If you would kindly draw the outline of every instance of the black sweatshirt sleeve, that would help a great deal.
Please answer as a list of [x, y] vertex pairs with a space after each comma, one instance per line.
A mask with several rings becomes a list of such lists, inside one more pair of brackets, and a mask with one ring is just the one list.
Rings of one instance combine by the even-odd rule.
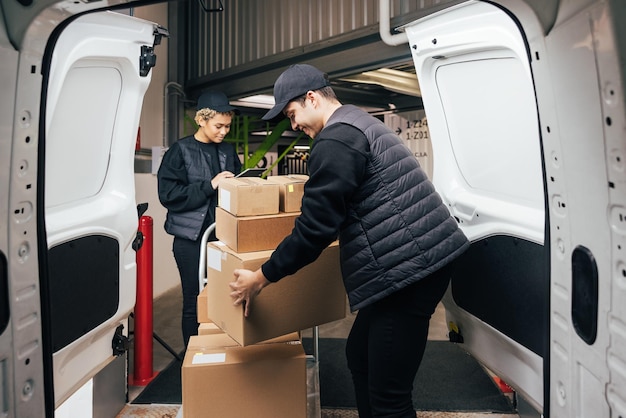
[[337, 239], [340, 227], [347, 214], [349, 201], [360, 184], [366, 168], [369, 147], [366, 139], [362, 132], [349, 125], [335, 124], [323, 130], [315, 140], [309, 159], [309, 179], [305, 185], [301, 214], [296, 220], [292, 233], [282, 241], [270, 258], [262, 267], [263, 273], [268, 280], [275, 282], [314, 261], [329, 244]]
[[200, 182], [189, 183], [186, 167], [179, 147], [175, 142], [164, 155], [157, 174], [158, 180], [158, 194], [160, 202], [164, 207], [173, 212], [183, 212], [194, 209], [203, 205], [212, 196], [216, 193], [211, 184], [211, 179], [204, 180]]

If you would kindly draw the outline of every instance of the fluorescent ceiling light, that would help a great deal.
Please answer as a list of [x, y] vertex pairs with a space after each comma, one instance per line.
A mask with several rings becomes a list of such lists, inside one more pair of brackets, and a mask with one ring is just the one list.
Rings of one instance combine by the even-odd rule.
[[398, 70], [383, 68], [377, 70], [369, 71], [345, 77], [341, 79], [345, 81], [360, 83], [379, 85], [391, 91], [407, 95], [421, 97], [421, 92], [417, 78], [415, 74], [406, 73]]
[[[296, 137], [301, 133], [298, 133], [292, 130], [289, 129], [284, 131], [281, 134], [281, 136], [286, 137]], [[249, 133], [252, 136], [267, 136], [271, 135], [273, 131], [253, 131]]]
[[238, 106], [260, 108], [271, 109], [274, 105], [275, 101], [273, 96], [269, 95], [254, 95], [245, 97], [235, 101], [230, 101], [231, 105]]

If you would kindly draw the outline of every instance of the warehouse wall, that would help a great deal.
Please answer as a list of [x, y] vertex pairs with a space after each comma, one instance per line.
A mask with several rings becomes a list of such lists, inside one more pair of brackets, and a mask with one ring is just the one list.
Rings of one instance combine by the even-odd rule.
[[[265, 59], [292, 50], [297, 54], [298, 47], [304, 49], [311, 45], [373, 26], [377, 26], [379, 18], [379, 0], [263, 0], [259, 1], [243, 0], [225, 0], [223, 12], [205, 12], [201, 6], [201, 2], [189, 2], [185, 14], [187, 23], [187, 45], [188, 67], [185, 76], [187, 80], [197, 79], [238, 66]], [[408, 15], [440, 5], [452, 3], [452, 0], [391, 0], [391, 17]], [[212, 7], [217, 7], [218, 1], [204, 1]]]
[[[381, 41], [378, 31], [379, 0], [223, 0], [224, 9], [220, 12], [202, 10], [201, 2], [180, 2], [178, 6], [185, 38], [178, 51], [179, 61], [185, 68], [180, 68], [178, 82], [183, 84], [189, 96], [195, 97], [201, 89], [212, 88], [224, 91], [229, 97], [235, 98], [271, 92], [273, 82], [284, 68], [296, 62], [307, 62], [321, 68], [334, 78], [405, 62], [411, 59], [409, 47], [392, 47]], [[391, 0], [391, 28], [410, 22], [431, 12], [464, 0]], [[203, 3], [215, 8], [221, 2], [208, 0]]]

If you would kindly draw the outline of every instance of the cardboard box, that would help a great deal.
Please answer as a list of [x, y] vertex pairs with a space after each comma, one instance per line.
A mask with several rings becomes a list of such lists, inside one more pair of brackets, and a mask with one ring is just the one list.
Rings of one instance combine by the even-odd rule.
[[301, 204], [304, 191], [304, 185], [308, 179], [308, 175], [284, 175], [282, 176], [268, 176], [266, 180], [276, 183], [280, 185], [279, 192], [279, 208], [281, 212], [299, 212], [301, 209]]
[[299, 216], [300, 212], [286, 213], [282, 213], [271, 215], [236, 216], [218, 207], [216, 210], [216, 235], [219, 240], [237, 252], [249, 252], [275, 249], [282, 240], [290, 234], [295, 224], [295, 219]]
[[275, 214], [279, 212], [279, 185], [261, 178], [249, 177], [244, 177], [240, 178], [229, 178], [221, 180], [218, 191], [218, 206], [234, 215], [241, 216]]
[[198, 335], [224, 334], [223, 333], [223, 331], [217, 325], [212, 322], [204, 322], [199, 324], [198, 331]]
[[314, 326], [342, 319], [346, 316], [346, 303], [347, 299], [339, 265], [339, 247], [337, 241], [325, 249], [317, 260], [294, 274], [268, 286], [254, 299], [248, 318], [244, 317], [243, 306], [234, 306], [230, 293], [229, 283], [234, 280], [233, 271], [238, 268], [257, 270], [270, 256], [273, 251], [265, 251], [246, 253], [237, 253], [219, 241], [207, 243], [207, 261], [208, 317], [225, 332], [240, 344], [245, 346], [296, 331], [308, 329]]
[[198, 323], [212, 323], [212, 321], [208, 318], [207, 313], [207, 290], [205, 286], [199, 294], [197, 298], [197, 319]]
[[286, 417], [295, 418], [307, 418], [307, 397], [306, 356], [297, 336], [290, 335], [270, 341], [246, 347], [242, 347], [225, 334], [191, 336], [182, 366], [182, 403], [183, 417], [192, 418], [204, 417], [229, 418], [251, 417], [266, 418]]

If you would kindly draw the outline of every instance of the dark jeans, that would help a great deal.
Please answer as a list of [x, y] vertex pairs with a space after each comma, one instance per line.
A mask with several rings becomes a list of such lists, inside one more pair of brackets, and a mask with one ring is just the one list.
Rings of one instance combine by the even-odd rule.
[[190, 336], [197, 335], [198, 330], [197, 313], [197, 299], [199, 292], [199, 270], [200, 246], [201, 240], [193, 241], [177, 237], [174, 237], [173, 244], [173, 251], [174, 255], [180, 275], [182, 290], [182, 334], [185, 347], [187, 347]]
[[415, 418], [412, 397], [413, 382], [422, 359], [426, 345], [430, 319], [447, 288], [452, 268], [448, 265], [429, 276], [359, 311], [347, 340], [346, 351], [348, 366], [352, 374], [355, 390], [359, 418], [379, 417]]

